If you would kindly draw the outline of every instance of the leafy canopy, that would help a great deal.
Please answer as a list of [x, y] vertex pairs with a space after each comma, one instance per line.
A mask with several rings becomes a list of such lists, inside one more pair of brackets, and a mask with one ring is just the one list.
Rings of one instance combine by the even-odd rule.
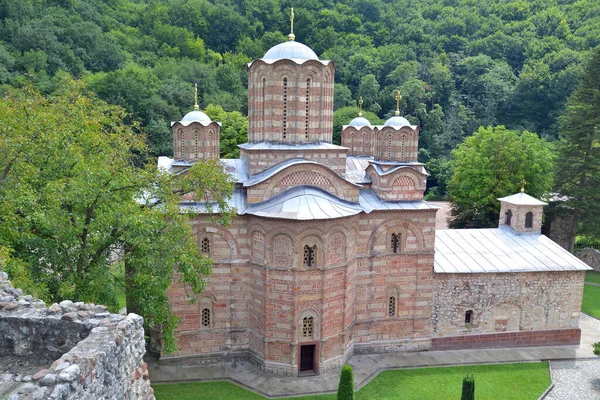
[[526, 181], [526, 192], [535, 197], [540, 197], [551, 189], [553, 181], [553, 155], [547, 142], [536, 135], [527, 131], [521, 132], [506, 129], [504, 126], [492, 127], [481, 128], [452, 152], [452, 166], [454, 173], [448, 184], [448, 192], [453, 203], [453, 214], [456, 218], [452, 223], [453, 227], [493, 227], [497, 225], [499, 210], [498, 198], [516, 193], [520, 190], [522, 179]]
[[[167, 352], [174, 349], [173, 331], [178, 320], [171, 312], [166, 293], [174, 276], [174, 266], [177, 265], [177, 279], [189, 288], [190, 299], [202, 290], [205, 278], [210, 272], [212, 261], [201, 254], [188, 223], [191, 214], [180, 212], [179, 203], [184, 192], [203, 198], [211, 197], [223, 211], [222, 218], [225, 222], [232, 216], [225, 201], [234, 186], [217, 161], [198, 163], [185, 174], [177, 176], [158, 170], [154, 161], [143, 162], [147, 154], [144, 138], [123, 122], [124, 110], [87, 95], [81, 82], [66, 80], [60, 84], [55, 96], [44, 98], [31, 89], [13, 90], [0, 100], [0, 183], [0, 244], [11, 257], [4, 257], [4, 266], [17, 284], [51, 303], [66, 299], [106, 304], [115, 310], [119, 293], [126, 292], [133, 310], [145, 317], [147, 328], [157, 323], [162, 325]], [[133, 273], [125, 279], [113, 273], [109, 259], [110, 251], [125, 248], [125, 263]]]

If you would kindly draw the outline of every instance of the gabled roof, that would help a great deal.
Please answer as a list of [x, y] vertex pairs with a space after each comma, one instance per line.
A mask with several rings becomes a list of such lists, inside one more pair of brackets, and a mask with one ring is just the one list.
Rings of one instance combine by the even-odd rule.
[[544, 235], [538, 234], [519, 235], [509, 228], [502, 226], [497, 229], [452, 229], [436, 231], [434, 269], [435, 273], [491, 273], [569, 271], [583, 271], [591, 268]]
[[505, 202], [516, 205], [542, 205], [544, 206], [548, 204], [539, 200], [523, 192], [522, 192], [509, 196], [497, 199], [497, 200]]

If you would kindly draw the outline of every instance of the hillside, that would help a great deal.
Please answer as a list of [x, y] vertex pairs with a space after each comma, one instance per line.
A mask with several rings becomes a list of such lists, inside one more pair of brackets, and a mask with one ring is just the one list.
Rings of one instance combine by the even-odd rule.
[[[445, 157], [459, 143], [481, 125], [502, 124], [510, 128], [527, 129], [549, 139], [557, 138], [556, 116], [579, 80], [582, 62], [588, 50], [600, 44], [600, 2], [588, 0], [577, 1], [407, 0], [394, 1], [374, 0], [315, 0], [296, 5], [295, 39], [312, 47], [321, 58], [334, 60], [336, 67], [336, 109], [355, 105], [359, 95], [364, 97], [366, 109], [385, 119], [394, 111], [393, 89], [402, 91], [402, 113], [422, 128], [421, 143], [425, 159]], [[64, 71], [87, 82], [88, 88], [109, 102], [124, 106], [147, 133], [154, 154], [171, 154], [170, 121], [179, 119], [193, 104], [193, 82], [198, 82], [202, 109], [212, 104], [211, 113], [231, 122], [229, 130], [224, 123], [222, 155], [236, 155], [235, 143], [245, 140], [244, 115], [247, 109], [245, 64], [285, 38], [289, 30], [289, 0], [212, 1], [202, 0], [5, 0], [0, 3], [0, 85], [11, 86], [31, 83], [42, 93], [51, 94], [56, 81]]]

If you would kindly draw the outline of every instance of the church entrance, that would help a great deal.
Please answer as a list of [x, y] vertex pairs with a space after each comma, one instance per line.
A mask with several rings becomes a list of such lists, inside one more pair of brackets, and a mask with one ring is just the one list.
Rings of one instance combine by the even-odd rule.
[[308, 345], [300, 345], [300, 364], [299, 368], [301, 373], [307, 373], [316, 372], [315, 364], [316, 356], [316, 344], [312, 344]]

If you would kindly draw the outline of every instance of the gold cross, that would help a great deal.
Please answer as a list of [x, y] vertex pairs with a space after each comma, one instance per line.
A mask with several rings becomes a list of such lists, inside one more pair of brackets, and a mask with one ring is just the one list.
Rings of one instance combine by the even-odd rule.
[[521, 192], [524, 193], [525, 184], [527, 183], [525, 179], [523, 177], [522, 181], [522, 185]]
[[361, 95], [359, 98], [359, 114], [357, 115], [362, 116], [362, 109], [363, 99]]
[[402, 97], [399, 90], [398, 91], [397, 89], [395, 98], [396, 100], [396, 108], [395, 115], [398, 116], [399, 116], [399, 107], [400, 101]]
[[291, 27], [291, 32], [288, 36], [289, 40], [292, 41], [295, 39], [295, 36], [293, 32], [294, 18], [294, 14], [293, 7], [291, 7], [290, 17]]
[[194, 110], [199, 110], [198, 99], [198, 89], [197, 84], [196, 82], [194, 86], [195, 88], [195, 95], [194, 93], [195, 99]]

